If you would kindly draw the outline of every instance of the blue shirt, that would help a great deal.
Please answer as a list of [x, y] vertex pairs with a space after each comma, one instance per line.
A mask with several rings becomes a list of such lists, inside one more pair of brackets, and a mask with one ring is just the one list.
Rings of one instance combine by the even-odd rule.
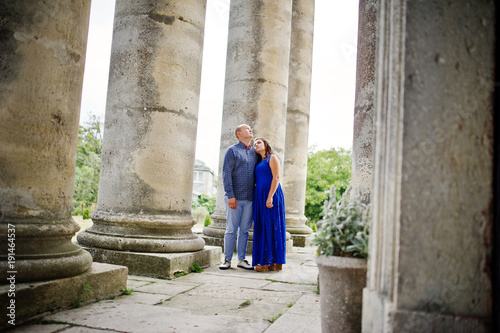
[[255, 185], [254, 170], [259, 160], [259, 157], [256, 153], [253, 147], [245, 148], [245, 144], [241, 141], [229, 147], [225, 154], [223, 166], [223, 182], [225, 194], [228, 198], [236, 198], [236, 200], [248, 200], [253, 201]]

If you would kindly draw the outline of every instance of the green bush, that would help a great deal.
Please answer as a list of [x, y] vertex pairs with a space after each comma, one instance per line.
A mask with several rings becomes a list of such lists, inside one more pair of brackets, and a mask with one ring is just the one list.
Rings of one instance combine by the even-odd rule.
[[317, 231], [316, 226], [316, 222], [312, 221], [308, 221], [307, 220], [306, 225], [311, 228], [314, 233]]
[[330, 199], [324, 202], [323, 217], [317, 224], [317, 235], [313, 241], [313, 244], [318, 246], [317, 255], [322, 255], [367, 258], [368, 254], [369, 226], [370, 220], [370, 212], [369, 205], [362, 202], [360, 195], [351, 197], [351, 186], [346, 190], [337, 204], [336, 199], [336, 193], [335, 186], [332, 185], [330, 191]]
[[88, 209], [89, 208], [85, 209], [82, 215], [82, 216], [84, 220], [89, 219], [90, 219], [89, 214], [90, 214], [90, 210]]
[[204, 227], [209, 227], [207, 226], [211, 225], [211, 220], [210, 215], [206, 215], [204, 223]]
[[209, 215], [213, 214], [215, 212], [216, 204], [216, 196], [214, 195], [211, 196], [206, 194], [202, 194], [200, 195], [199, 195], [197, 200], [193, 201], [192, 206], [192, 208], [201, 207], [205, 207], [207, 210]]

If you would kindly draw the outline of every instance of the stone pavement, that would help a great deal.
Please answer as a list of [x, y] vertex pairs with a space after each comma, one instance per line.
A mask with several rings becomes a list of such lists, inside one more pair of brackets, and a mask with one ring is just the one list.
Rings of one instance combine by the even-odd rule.
[[132, 295], [122, 295], [110, 300], [104, 300], [78, 308], [47, 314], [40, 318], [40, 323], [21, 326], [9, 332], [62, 332], [66, 333], [87, 332], [256, 332], [321, 332], [319, 295], [316, 294], [318, 269], [315, 262], [315, 247], [294, 247], [292, 253], [287, 254], [287, 262], [282, 271], [260, 273], [235, 267], [238, 261], [233, 257], [232, 268], [224, 271], [215, 266], [205, 268], [203, 273], [192, 273], [170, 280], [158, 279], [129, 275], [127, 289], [133, 289]]

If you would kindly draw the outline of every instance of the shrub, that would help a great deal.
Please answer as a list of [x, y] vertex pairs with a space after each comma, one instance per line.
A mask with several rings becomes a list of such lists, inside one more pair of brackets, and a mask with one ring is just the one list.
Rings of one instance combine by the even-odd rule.
[[204, 227], [209, 227], [207, 226], [211, 225], [211, 219], [209, 215], [207, 215], [205, 216]]
[[89, 214], [90, 214], [90, 210], [88, 209], [89, 208], [85, 209], [82, 215], [82, 216], [84, 220], [89, 219], [90, 219]]
[[313, 241], [313, 244], [318, 246], [317, 255], [331, 255], [338, 256], [367, 258], [368, 254], [369, 224], [370, 220], [370, 212], [369, 205], [362, 202], [360, 195], [351, 197], [351, 186], [345, 191], [338, 203], [336, 201], [335, 185], [332, 185], [330, 191], [330, 198], [324, 202], [323, 217], [317, 224], [317, 235]]

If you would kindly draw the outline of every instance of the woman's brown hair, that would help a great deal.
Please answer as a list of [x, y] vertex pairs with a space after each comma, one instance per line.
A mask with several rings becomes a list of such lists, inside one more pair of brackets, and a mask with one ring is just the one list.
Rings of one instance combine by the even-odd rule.
[[265, 150], [265, 157], [264, 159], [268, 157], [270, 155], [274, 153], [272, 146], [271, 146], [267, 140], [261, 137], [257, 137], [259, 138], [255, 138], [254, 141], [255, 143], [257, 140], [261, 140], [264, 144]]

